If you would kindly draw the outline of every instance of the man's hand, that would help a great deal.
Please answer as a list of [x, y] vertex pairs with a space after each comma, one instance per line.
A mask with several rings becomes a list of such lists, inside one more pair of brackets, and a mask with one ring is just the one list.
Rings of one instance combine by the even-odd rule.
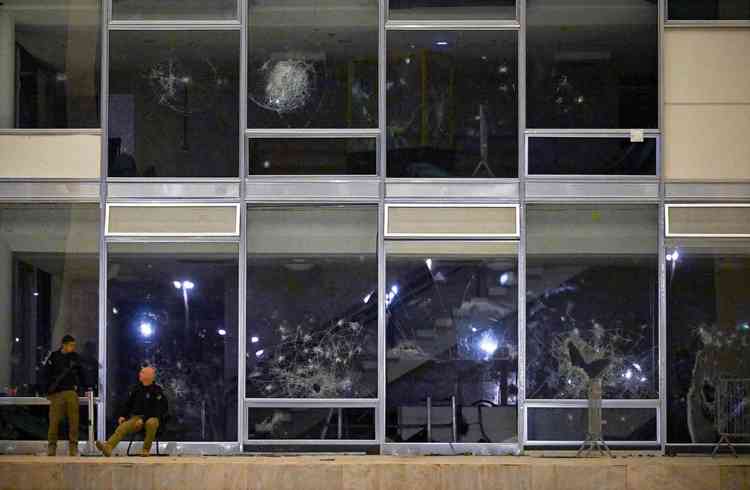
[[120, 425], [126, 421], [125, 417], [119, 417], [118, 420], [118, 425]]

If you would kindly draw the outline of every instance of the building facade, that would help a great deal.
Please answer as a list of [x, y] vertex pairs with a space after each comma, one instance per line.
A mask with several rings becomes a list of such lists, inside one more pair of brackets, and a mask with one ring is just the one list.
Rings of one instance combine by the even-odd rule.
[[[84, 388], [94, 391], [95, 434], [101, 439], [113, 432], [118, 408], [141, 365], [154, 365], [171, 402], [171, 416], [161, 439], [175, 452], [223, 453], [263, 450], [363, 449], [391, 454], [502, 454], [537, 448], [577, 448], [586, 434], [586, 410], [594, 363], [600, 367], [605, 440], [614, 447], [677, 451], [709, 448], [716, 442], [726, 379], [750, 379], [750, 64], [750, 5], [747, 1], [631, 0], [193, 0], [182, 2], [146, 0], [3, 0], [0, 14], [0, 452], [39, 450], [46, 436], [46, 406], [38, 366], [69, 332], [90, 363]], [[90, 420], [87, 401], [82, 398], [82, 440]]]

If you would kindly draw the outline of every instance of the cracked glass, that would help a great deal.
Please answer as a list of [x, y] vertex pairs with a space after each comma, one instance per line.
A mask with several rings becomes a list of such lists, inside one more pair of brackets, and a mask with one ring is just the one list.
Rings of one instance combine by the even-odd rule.
[[434, 178], [511, 178], [518, 176], [518, 134], [517, 33], [508, 31], [388, 31], [387, 78], [387, 177]]
[[515, 252], [481, 254], [433, 249], [420, 252], [418, 246], [410, 251], [388, 248], [386, 273], [386, 439], [390, 442], [466, 442], [499, 443], [515, 442], [517, 431], [517, 378], [518, 348], [517, 326], [518, 304], [517, 259]]
[[287, 0], [279, 1], [251, 0], [249, 4], [248, 23], [249, 60], [248, 65], [248, 128], [378, 128], [378, 0]]
[[252, 398], [377, 398], [377, 208], [372, 206], [323, 206], [319, 207], [250, 207], [248, 213], [247, 300], [247, 397]]
[[717, 443], [719, 436], [717, 430], [717, 416], [745, 425], [750, 421], [744, 406], [743, 396], [727, 403], [717, 404], [719, 398], [727, 399], [731, 392], [729, 385], [723, 385], [721, 380], [731, 378], [743, 380], [745, 394], [750, 386], [750, 260], [750, 242], [703, 240], [702, 242], [670, 241], [666, 249], [667, 288], [668, 424], [668, 443]]
[[107, 434], [114, 432], [120, 408], [126, 401], [130, 387], [138, 382], [138, 371], [143, 366], [152, 366], [157, 370], [156, 381], [163, 389], [169, 403], [169, 417], [162, 428], [164, 440], [196, 442], [205, 441], [233, 441], [237, 438], [238, 324], [238, 245], [225, 243], [154, 243], [148, 244], [121, 243], [108, 245], [107, 311], [107, 373], [108, 379]]
[[591, 380], [601, 378], [603, 399], [652, 399], [658, 397], [658, 295], [657, 208], [648, 205], [564, 206], [533, 205], [527, 209], [527, 319], [526, 323], [527, 365], [526, 399], [587, 399]]
[[239, 173], [239, 33], [231, 31], [129, 31], [115, 30], [110, 33], [109, 109], [108, 146], [109, 177], [237, 177]]

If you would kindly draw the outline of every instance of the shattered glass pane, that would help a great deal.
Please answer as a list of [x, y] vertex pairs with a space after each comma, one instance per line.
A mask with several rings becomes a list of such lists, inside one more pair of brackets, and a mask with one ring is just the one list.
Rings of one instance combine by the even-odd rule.
[[117, 30], [110, 33], [109, 177], [237, 177], [239, 173], [239, 33], [230, 31], [129, 31]]
[[[375, 440], [375, 410], [371, 408], [248, 408], [248, 439], [253, 440]], [[341, 422], [339, 427], [339, 418]]]
[[388, 0], [389, 16], [390, 20], [485, 20], [512, 19], [516, 18], [516, 9], [515, 0]]
[[377, 209], [368, 205], [312, 208], [250, 208], [248, 212], [247, 317], [247, 397], [252, 398], [377, 398], [377, 258], [376, 249]]
[[[387, 258], [386, 313], [387, 440], [393, 442], [515, 442], [517, 433], [517, 372], [518, 350], [517, 327], [517, 257], [426, 256], [422, 257], [389, 254]], [[429, 424], [427, 414], [428, 402], [431, 406]]]
[[100, 127], [100, 111], [101, 5], [99, 0], [70, 0], [51, 2], [44, 0], [0, 0], [0, 121], [0, 128], [47, 129], [79, 129]]
[[248, 128], [378, 128], [378, 0], [286, 0], [281, 2], [262, 0], [251, 0], [249, 5], [248, 122]]
[[163, 440], [186, 441], [233, 441], [237, 435], [237, 398], [238, 246], [234, 244], [110, 244], [108, 257], [107, 310], [108, 351], [107, 355], [108, 395], [107, 431], [115, 429], [118, 411], [127, 398], [129, 388], [136, 383], [139, 367], [152, 364], [157, 370], [157, 383], [163, 387], [169, 401], [170, 417], [164, 428]]
[[527, 399], [587, 399], [590, 380], [601, 377], [604, 399], [654, 399], [658, 392], [658, 304], [657, 209], [652, 206], [567, 206], [538, 205], [527, 207], [527, 310], [526, 331], [527, 353]]
[[232, 20], [237, 19], [237, 0], [112, 0], [112, 20]]
[[251, 139], [249, 143], [249, 174], [255, 175], [377, 175], [376, 148], [376, 138], [328, 138], [322, 139], [292, 138], [290, 139]]
[[[579, 443], [585, 439], [588, 427], [588, 410], [584, 408], [529, 408], [527, 412], [528, 420], [528, 441], [568, 441], [572, 443]], [[603, 436], [606, 442], [629, 441], [644, 442], [657, 440], [657, 411], [653, 408], [602, 408]]]
[[527, 100], [528, 128], [658, 128], [658, 2], [651, 0], [635, 0], [624, 2], [614, 2], [606, 0], [527, 0]]
[[528, 171], [530, 175], [609, 175], [613, 176], [630, 175], [656, 175], [656, 139], [650, 138], [640, 143], [632, 142], [627, 138], [530, 137], [528, 141]]
[[436, 178], [467, 177], [471, 178], [516, 177], [518, 173], [518, 131], [517, 36], [514, 31], [388, 31], [387, 86], [388, 111], [387, 132], [388, 144], [387, 177], [415, 177]]
[[668, 16], [669, 20], [750, 20], [750, 0], [668, 0]]
[[730, 248], [720, 246], [713, 249], [684, 247], [677, 243], [667, 247], [668, 385], [668, 443], [715, 443], [718, 439], [716, 424], [716, 402], [722, 378], [750, 378], [750, 253], [750, 244], [746, 243]]

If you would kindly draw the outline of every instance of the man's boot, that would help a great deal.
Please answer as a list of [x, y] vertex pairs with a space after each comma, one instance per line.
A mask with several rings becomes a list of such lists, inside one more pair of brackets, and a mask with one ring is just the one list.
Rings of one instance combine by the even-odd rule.
[[96, 441], [95, 444], [98, 449], [105, 455], [103, 456], [110, 457], [112, 452], [112, 451], [108, 444], [105, 442], [100, 441]]
[[78, 444], [79, 443], [75, 442], [73, 443], [69, 443], [68, 452], [69, 456], [73, 457], [77, 457], [79, 455], [78, 448]]
[[56, 456], [57, 448], [57, 447], [56, 443], [49, 443], [48, 446], [47, 451], [47, 455], [50, 456]]

